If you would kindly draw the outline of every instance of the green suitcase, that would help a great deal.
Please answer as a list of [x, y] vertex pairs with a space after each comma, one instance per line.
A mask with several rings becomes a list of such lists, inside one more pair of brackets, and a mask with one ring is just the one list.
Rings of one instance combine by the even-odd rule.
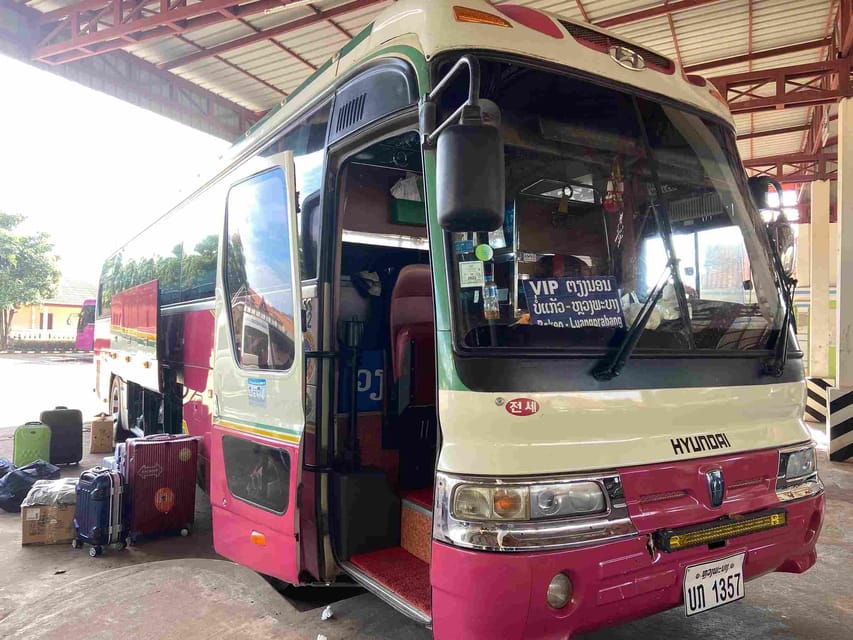
[[49, 461], [50, 453], [51, 429], [47, 426], [40, 422], [29, 422], [15, 429], [13, 445], [13, 461], [16, 467], [21, 467], [36, 460]]

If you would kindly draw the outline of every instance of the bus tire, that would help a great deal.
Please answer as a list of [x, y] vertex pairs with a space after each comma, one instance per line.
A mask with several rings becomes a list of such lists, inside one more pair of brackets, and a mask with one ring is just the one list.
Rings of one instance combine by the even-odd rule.
[[110, 412], [114, 419], [114, 442], [119, 443], [123, 442], [133, 435], [125, 426], [127, 419], [127, 407], [126, 388], [119, 377], [116, 376], [112, 378], [110, 393]]

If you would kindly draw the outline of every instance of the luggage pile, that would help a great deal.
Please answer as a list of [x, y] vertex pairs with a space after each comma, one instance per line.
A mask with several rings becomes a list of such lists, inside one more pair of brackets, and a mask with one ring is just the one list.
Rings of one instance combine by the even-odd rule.
[[171, 533], [189, 534], [194, 520], [196, 479], [198, 459], [198, 439], [192, 436], [163, 434], [130, 439], [116, 447], [115, 455], [105, 459], [105, 465], [83, 472], [77, 485], [77, 504], [75, 518], [76, 536], [72, 544], [76, 549], [89, 544], [91, 557], [99, 556], [106, 545], [117, 545], [122, 548], [137, 542], [139, 538]]
[[[74, 548], [88, 546], [91, 557], [100, 556], [106, 546], [126, 547], [142, 538], [172, 533], [188, 535], [194, 521], [199, 442], [197, 437], [161, 434], [131, 439], [112, 448], [112, 420], [102, 415], [93, 420], [90, 453], [114, 452], [101, 465], [82, 472], [77, 480], [70, 478], [59, 480], [60, 470], [56, 465], [76, 465], [83, 459], [81, 411], [58, 407], [42, 413], [39, 421], [26, 424], [15, 430], [13, 462], [0, 458], [0, 508], [17, 512], [24, 506], [22, 544], [53, 544], [70, 541]], [[52, 484], [38, 481], [55, 480]]]

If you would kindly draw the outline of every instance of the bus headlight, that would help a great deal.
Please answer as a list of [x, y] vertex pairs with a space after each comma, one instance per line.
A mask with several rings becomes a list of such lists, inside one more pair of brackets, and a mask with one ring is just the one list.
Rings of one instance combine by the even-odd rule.
[[815, 448], [813, 444], [812, 445], [787, 448], [780, 451], [776, 490], [777, 496], [782, 502], [813, 496], [823, 491], [823, 486], [818, 476], [817, 471]]
[[594, 481], [579, 481], [525, 486], [502, 485], [490, 486], [463, 484], [457, 486], [454, 494], [452, 514], [455, 518], [471, 521], [522, 521], [603, 513], [607, 511], [607, 501], [602, 484]]
[[507, 551], [535, 548], [557, 548], [600, 541], [614, 537], [637, 534], [628, 516], [619, 474], [612, 473], [589, 477], [543, 478], [519, 478], [507, 479], [453, 476], [439, 472], [438, 477], [434, 535], [436, 539], [471, 548]]
[[582, 481], [531, 487], [531, 519], [583, 515], [607, 512], [607, 502], [602, 486], [595, 481]]
[[454, 496], [453, 511], [455, 517], [466, 520], [475, 521], [502, 520], [524, 520], [528, 518], [527, 499], [527, 488], [506, 486], [490, 487], [471, 485], [461, 485], [456, 488]]

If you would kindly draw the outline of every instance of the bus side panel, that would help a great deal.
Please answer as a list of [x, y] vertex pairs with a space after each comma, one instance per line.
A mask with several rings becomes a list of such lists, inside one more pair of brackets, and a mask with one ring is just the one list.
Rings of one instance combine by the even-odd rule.
[[[251, 504], [245, 496], [253, 491], [249, 484], [255, 485], [259, 496], [263, 496], [265, 487], [269, 485], [270, 467], [262, 462], [235, 469], [242, 461], [226, 464], [222, 438], [235, 438], [259, 445], [264, 449], [278, 449], [285, 453], [289, 462], [289, 487], [298, 485], [299, 445], [260, 437], [214, 425], [211, 437], [211, 471], [210, 492], [215, 549], [217, 553], [241, 565], [292, 584], [299, 583], [296, 543], [296, 531], [293, 510], [297, 508], [294, 500], [288, 500], [285, 510], [280, 513]], [[232, 475], [230, 488], [226, 476], [227, 469]], [[243, 493], [243, 498], [233, 495], [232, 490], [236, 493]]]
[[157, 339], [158, 331], [158, 281], [152, 281], [114, 294], [112, 298], [110, 328], [112, 372], [126, 381], [131, 381], [155, 392], [161, 392], [158, 365]]

